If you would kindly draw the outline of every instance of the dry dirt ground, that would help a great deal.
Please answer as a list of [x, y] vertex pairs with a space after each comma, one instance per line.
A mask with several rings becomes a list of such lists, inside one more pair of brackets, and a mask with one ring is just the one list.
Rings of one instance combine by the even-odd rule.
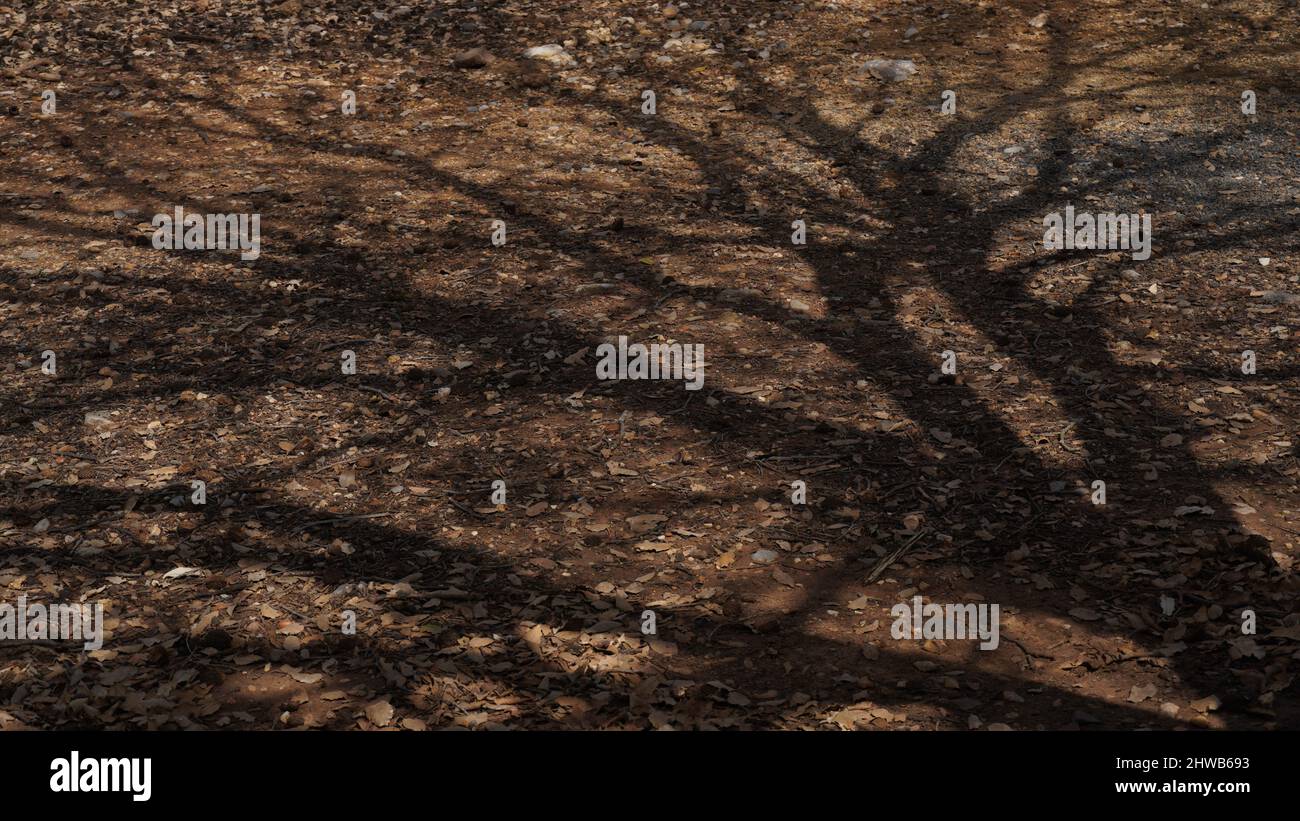
[[[1296, 2], [718, 2], [687, 4], [481, 0], [0, 2], [0, 329], [0, 601], [101, 602], [107, 631], [100, 651], [56, 641], [0, 641], [0, 728], [1251, 728], [1298, 727], [1300, 502], [1300, 172]], [[261, 214], [261, 257], [153, 249], [149, 220], [180, 205], [191, 211]], [[596, 379], [596, 347], [615, 337], [705, 345], [706, 383]], [[1044, 249], [1042, 218], [1065, 208], [1153, 215], [1154, 253]], [[929, 602], [998, 603], [1002, 643], [892, 639], [890, 608], [918, 594]], [[890, 83], [858, 71], [868, 58], [912, 58], [916, 75]], [[524, 60], [523, 50], [548, 43], [565, 54]], [[358, 373], [341, 373], [342, 351], [356, 351]], [[643, 610], [657, 614], [657, 636], [640, 631]], [[207, 504], [189, 501], [193, 480], [206, 482]], [[791, 504], [794, 481], [807, 482], [807, 505]], [[940, 373], [944, 350], [957, 354], [957, 374]], [[796, 219], [807, 223], [807, 245], [790, 242]], [[495, 219], [506, 223], [506, 245], [489, 241]], [[493, 481], [506, 482], [506, 504], [491, 503]]]

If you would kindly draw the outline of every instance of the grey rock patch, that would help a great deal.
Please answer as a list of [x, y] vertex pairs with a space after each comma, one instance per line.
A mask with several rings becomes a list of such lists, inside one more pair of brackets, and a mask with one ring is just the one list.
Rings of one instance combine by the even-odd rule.
[[896, 60], [876, 59], [868, 61], [862, 65], [861, 70], [880, 80], [892, 82], [902, 82], [918, 72], [915, 63], [910, 60]]

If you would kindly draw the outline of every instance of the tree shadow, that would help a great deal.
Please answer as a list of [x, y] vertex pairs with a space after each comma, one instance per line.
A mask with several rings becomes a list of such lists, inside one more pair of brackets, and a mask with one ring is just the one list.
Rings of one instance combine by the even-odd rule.
[[[810, 105], [792, 125], [801, 143], [844, 165], [862, 197], [883, 196], [883, 211], [906, 216], [879, 239], [852, 240], [850, 247], [814, 244], [796, 250], [826, 296], [835, 296], [825, 319], [799, 319], [790, 328], [804, 339], [820, 342], [853, 365], [857, 376], [879, 386], [924, 431], [954, 429], [972, 445], [959, 466], [926, 460], [936, 482], [981, 477], [952, 495], [950, 511], [971, 510], [1014, 537], [1026, 530], [1017, 505], [989, 506], [976, 493], [1010, 494], [1042, 509], [1054, 503], [1044, 488], [1050, 478], [1105, 479], [1120, 488], [1138, 487], [1150, 464], [1135, 448], [1111, 446], [1096, 404], [1112, 396], [1145, 409], [1128, 420], [1137, 428], [1185, 430], [1185, 420], [1145, 384], [1146, 375], [1115, 361], [1105, 334], [1107, 316], [1076, 297], [1069, 322], [1036, 320], [1055, 310], [1028, 287], [1028, 266], [995, 269], [987, 263], [999, 244], [998, 232], [1015, 218], [1054, 208], [1072, 161], [1076, 125], [1057, 115], [1044, 142], [1052, 149], [1035, 185], [1000, 207], [1004, 219], [951, 225], [951, 216], [973, 214], [976, 204], [947, 181], [942, 171], [971, 131], [989, 133], [1030, 106], [1050, 111], [1053, 98], [1067, 94], [1074, 66], [1067, 61], [1072, 32], [1056, 29], [1047, 80], [971, 129], [968, 122], [943, 131], [911, 153], [885, 158], [886, 175], [908, 180], [882, 194], [882, 176], [854, 169], [853, 133], [824, 121]], [[937, 353], [897, 318], [903, 309], [876, 283], [863, 284], [858, 264], [845, 263], [845, 249], [897, 268], [913, 262], [927, 273], [922, 281], [949, 298], [960, 315], [1050, 387], [1089, 457], [1084, 469], [1048, 463], [1026, 448], [1024, 439], [970, 384], [928, 384]], [[431, 296], [409, 279], [375, 286], [355, 273], [392, 255], [359, 250], [301, 235], [290, 253], [276, 251], [252, 267], [267, 277], [305, 276], [335, 297], [316, 312], [333, 326], [360, 336], [356, 308], [368, 301], [390, 302], [400, 323], [453, 349], [476, 332], [446, 329], [446, 318], [468, 316], [508, 339], [523, 339], [540, 324], [517, 309]], [[1129, 573], [1086, 582], [1080, 568], [1100, 562], [1123, 562], [1134, 549], [1119, 538], [1154, 517], [1131, 496], [1089, 513], [1082, 539], [1075, 517], [1035, 518], [1018, 546], [1035, 548], [1024, 561], [1031, 571], [1068, 576], [1129, 608], [1151, 607], [1161, 591]], [[777, 452], [822, 446], [830, 431], [813, 415], [796, 415], [811, 433], [777, 444], [766, 429], [790, 425], [784, 416], [743, 397], [726, 397], [718, 410], [677, 408], [682, 396], [659, 396], [622, 385], [605, 394], [625, 408], [653, 410], [710, 435], [711, 446]], [[387, 146], [360, 144], [350, 154], [388, 162], [409, 178], [445, 186], [492, 206], [514, 205], [512, 220], [532, 230], [549, 247], [581, 260], [587, 271], [637, 267], [638, 251], [563, 233], [564, 225], [519, 205], [509, 193], [445, 172], [418, 158], [393, 158]], [[817, 571], [806, 585], [805, 605], [780, 620], [779, 640], [740, 633], [748, 649], [800, 650], [812, 658], [839, 657], [856, 649], [813, 633], [813, 610], [859, 582], [861, 571], [845, 558], [833, 568]], [[682, 662], [697, 680], [736, 679], [814, 689], [818, 675], [799, 677], [762, 651], [746, 655], [759, 672], [686, 644]], [[418, 550], [447, 550], [443, 543], [371, 522], [352, 522], [338, 528], [368, 548], [366, 568], [390, 579], [405, 576], [407, 553], [383, 546], [408, 544]], [[151, 377], [171, 376], [168, 391], [216, 387], [241, 395], [288, 381], [323, 390], [336, 387], [331, 379], [301, 379], [291, 359], [214, 384], [155, 364]], [[828, 498], [853, 490], [856, 479], [908, 482], [926, 452], [907, 437], [881, 435], [867, 449], [892, 455], [890, 469], [875, 476], [863, 470], [824, 486]], [[1198, 465], [1191, 441], [1165, 449], [1165, 484], [1200, 497], [1217, 512], [1230, 508]], [[190, 302], [158, 316], [158, 327], [177, 327], [202, 304], [209, 314], [227, 316], [253, 309], [255, 300], [191, 279]], [[1205, 695], [1233, 688], [1218, 651], [1198, 649], [1172, 656], [1173, 675]], [[658, 124], [639, 128], [646, 137], [682, 146], [711, 180], [733, 175], [744, 163], [723, 161], [687, 133]], [[1060, 597], [978, 581], [988, 598], [1027, 614], [1060, 615]], [[298, 137], [214, 95], [203, 101], [284, 148], [307, 148]], [[979, 262], [975, 267], [935, 263], [907, 233], [915, 225], [946, 226], [930, 243], [964, 248]], [[1170, 724], [1150, 714], [1052, 689], [1062, 706], [1124, 721]], [[572, 369], [535, 386], [513, 388], [513, 395], [538, 401], [592, 387], [590, 378]], [[861, 675], [897, 680], [913, 675], [906, 653], [882, 653], [879, 660], [856, 662]], [[1192, 543], [1180, 536], [1144, 550], [1139, 569], [1158, 575]], [[744, 297], [730, 304], [746, 315], [777, 324], [791, 320], [787, 308], [764, 298]], [[582, 328], [553, 320], [544, 333], [567, 351], [594, 344], [599, 337]], [[365, 202], [345, 176], [325, 182], [335, 207], [359, 213]], [[987, 564], [1014, 547], [1004, 542], [990, 550], [973, 543], [959, 546], [959, 559]], [[293, 530], [310, 512], [272, 501], [276, 530]], [[874, 297], [884, 325], [842, 331]], [[668, 293], [698, 300], [722, 300], [722, 288], [671, 285]], [[773, 105], [801, 107], [750, 72], [745, 77]], [[520, 594], [523, 599], [563, 596], [571, 591], [554, 578]], [[812, 223], [854, 230], [830, 207], [812, 213]], [[418, 403], [400, 395], [413, 385], [391, 380], [370, 383], [410, 406]], [[916, 703], [917, 694], [873, 691], [873, 701], [898, 705]], [[804, 184], [761, 167], [743, 172], [765, 183]], [[289, 478], [254, 471], [241, 477], [247, 489]], [[642, 229], [638, 241], [679, 248], [681, 240]], [[410, 423], [370, 442], [381, 449], [411, 433]], [[1154, 654], [1165, 640], [1147, 629], [1135, 639]], [[665, 291], [647, 275], [632, 278], [650, 297]], [[143, 189], [161, 202], [180, 202], [175, 193], [151, 185]], [[703, 616], [700, 633], [735, 627]], [[1236, 578], [1227, 583], [1266, 590], [1264, 579]], [[1075, 192], [1105, 192], [1113, 174]], [[112, 388], [101, 395], [119, 402], [133, 393]], [[38, 417], [27, 408], [11, 417], [12, 425]], [[154, 381], [132, 390], [142, 397], [161, 387]], [[1212, 554], [1200, 557], [1210, 566], [1232, 562]], [[1216, 578], [1196, 595], [1212, 601]], [[113, 495], [91, 505], [101, 510], [121, 500]], [[1080, 363], [1101, 377], [1080, 381]], [[1219, 247], [1234, 247], [1246, 237], [1224, 237]], [[929, 686], [920, 699], [937, 699], [943, 691]], [[1173, 161], [1189, 168], [1195, 157], [1177, 154]], [[336, 457], [337, 448], [313, 453], [315, 459]], [[613, 101], [594, 98], [620, 120]], [[596, 715], [618, 714], [613, 701]], [[1044, 348], [1061, 357], [1054, 363], [1041, 355]], [[485, 549], [476, 562], [499, 558]], [[68, 408], [49, 407], [47, 417]]]

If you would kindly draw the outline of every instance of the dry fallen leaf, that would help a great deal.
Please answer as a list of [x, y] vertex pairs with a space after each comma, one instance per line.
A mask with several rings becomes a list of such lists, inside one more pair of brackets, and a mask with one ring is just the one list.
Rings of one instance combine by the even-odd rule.
[[1148, 683], [1144, 685], [1134, 685], [1130, 691], [1127, 700], [1131, 703], [1140, 703], [1154, 696], [1157, 691], [1157, 687], [1153, 684]]
[[394, 709], [390, 703], [386, 700], [380, 700], [372, 703], [365, 708], [365, 714], [368, 720], [373, 724], [379, 727], [386, 727], [390, 722], [394, 714]]

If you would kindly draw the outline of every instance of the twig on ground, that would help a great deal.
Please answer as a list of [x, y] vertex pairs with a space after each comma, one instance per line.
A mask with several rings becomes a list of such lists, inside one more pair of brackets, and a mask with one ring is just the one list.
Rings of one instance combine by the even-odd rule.
[[866, 579], [866, 583], [870, 584], [877, 580], [889, 566], [890, 566], [908, 550], [923, 535], [923, 531], [917, 533], [910, 539], [881, 560], [871, 572]]
[[484, 515], [464, 505], [454, 498], [451, 491], [447, 491], [446, 494], [449, 502], [459, 510], [469, 515], [481, 518], [486, 518]]
[[305, 523], [294, 528], [290, 533], [295, 533], [318, 525], [339, 523], [371, 519], [390, 516], [393, 514], [385, 512], [385, 513], [366, 514], [334, 518]]
[[371, 392], [379, 395], [391, 402], [396, 402], [397, 400], [394, 396], [378, 388], [365, 385], [357, 385], [356, 387], [361, 390]]

